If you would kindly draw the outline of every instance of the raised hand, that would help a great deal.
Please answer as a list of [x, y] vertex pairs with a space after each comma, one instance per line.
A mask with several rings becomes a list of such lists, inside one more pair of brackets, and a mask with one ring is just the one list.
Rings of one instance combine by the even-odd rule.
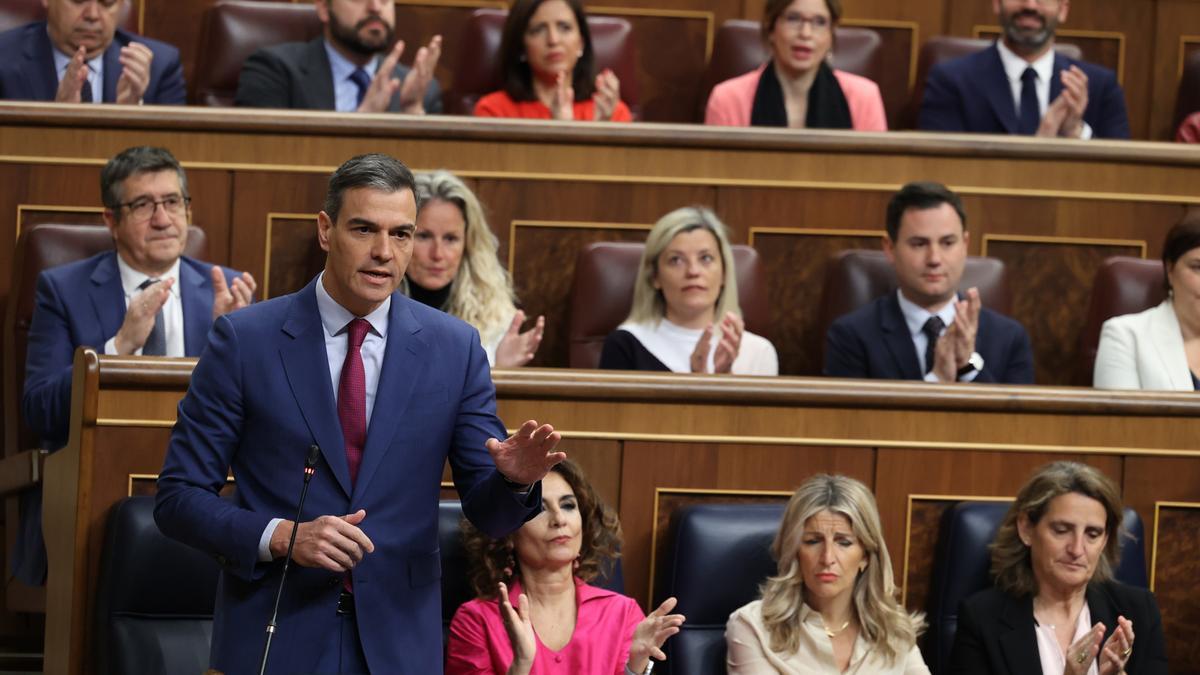
[[741, 341], [744, 331], [744, 323], [741, 317], [731, 312], [727, 312], [721, 323], [721, 339], [716, 348], [714, 355], [714, 373], [731, 373], [731, 368], [738, 355]]
[[400, 90], [400, 102], [401, 112], [409, 114], [425, 114], [424, 101], [428, 88], [434, 78], [434, 74], [441, 54], [442, 44], [442, 39], [441, 35], [435, 35], [427, 46], [420, 48], [416, 54], [412, 68], [405, 78]]
[[120, 49], [119, 60], [122, 66], [122, 71], [116, 87], [116, 103], [134, 105], [139, 104], [142, 100], [150, 81], [151, 64], [153, 57], [153, 52], [145, 45], [134, 41]]
[[705, 328], [697, 342], [689, 358], [691, 372], [696, 373], [707, 373], [708, 356], [710, 352], [712, 338], [714, 327], [710, 325]]
[[934, 363], [931, 370], [940, 382], [956, 382], [958, 368], [955, 351], [955, 344], [957, 339], [958, 323], [957, 318], [939, 338], [935, 346]]
[[550, 107], [552, 120], [574, 120], [574, 92], [569, 73], [559, 72], [556, 77], [555, 87]]
[[527, 420], [517, 432], [502, 442], [494, 438], [487, 440], [486, 446], [499, 472], [508, 479], [516, 483], [528, 485], [541, 480], [552, 467], [566, 458], [566, 453], [553, 451], [561, 439], [561, 435], [548, 424], [540, 425], [534, 420]]
[[1092, 663], [1096, 659], [1105, 630], [1104, 624], [1097, 622], [1091, 630], [1069, 646], [1065, 652], [1066, 660], [1064, 675], [1086, 675]]
[[534, 326], [527, 331], [520, 333], [520, 328], [526, 319], [523, 311], [518, 310], [505, 334], [501, 339], [496, 350], [495, 360], [497, 368], [514, 367], [521, 367], [528, 363], [534, 357], [542, 339], [544, 330], [544, 316], [539, 316]]
[[536, 654], [536, 639], [532, 623], [528, 597], [523, 593], [519, 595], [516, 609], [511, 603], [506, 585], [502, 581], [498, 584], [500, 612], [515, 658], [507, 671], [507, 675], [527, 675], [531, 670]]
[[611, 69], [605, 69], [596, 76], [595, 85], [595, 92], [593, 96], [594, 106], [594, 120], [599, 121], [606, 121], [610, 120], [620, 100], [620, 81]]
[[227, 313], [251, 304], [256, 287], [256, 282], [250, 273], [246, 272], [239, 277], [235, 277], [232, 285], [227, 284], [224, 273], [219, 266], [214, 265], [210, 271], [213, 289], [213, 320]]
[[[366, 511], [361, 509], [354, 513], [342, 516], [325, 515], [299, 525], [297, 529], [293, 557], [296, 563], [306, 567], [321, 568], [336, 572], [350, 571], [366, 554], [374, 551], [374, 544], [358, 526], [365, 519]], [[279, 523], [272, 535], [269, 546], [273, 557], [278, 558], [285, 556], [294, 523], [286, 520]]]
[[394, 77], [394, 72], [405, 47], [404, 40], [399, 40], [382, 62], [372, 79], [357, 110], [359, 112], [377, 113], [387, 111], [393, 98], [402, 85], [401, 81]]
[[118, 355], [130, 355], [143, 347], [154, 325], [158, 313], [169, 298], [174, 279], [168, 278], [137, 292], [131, 297], [122, 324], [115, 337], [115, 346]]
[[1100, 655], [1099, 670], [1100, 675], [1118, 675], [1123, 673], [1133, 649], [1134, 639], [1133, 622], [1120, 615], [1117, 620], [1118, 625], [1106, 643]]
[[967, 290], [965, 299], [956, 300], [956, 315], [951, 327], [942, 338], [944, 340], [953, 335], [951, 342], [954, 348], [956, 371], [966, 365], [972, 353], [974, 353], [980, 312], [982, 307], [980, 296], [977, 287], [972, 287]]
[[684, 614], [669, 614], [677, 603], [676, 598], [672, 597], [666, 600], [636, 626], [630, 647], [628, 665], [629, 669], [637, 674], [645, 671], [650, 657], [660, 660], [667, 658], [661, 648], [667, 639], [678, 632], [685, 621]]
[[[55, 98], [55, 102], [72, 103], [81, 103], [81, 91], [90, 69], [86, 64], [86, 47], [80, 46], [73, 55], [58, 86]], [[97, 96], [97, 92], [93, 92], [93, 96]]]
[[1037, 136], [1079, 138], [1083, 132], [1083, 117], [1088, 104], [1088, 79], [1086, 74], [1075, 65], [1061, 72], [1063, 89], [1059, 96], [1050, 104], [1039, 125]]

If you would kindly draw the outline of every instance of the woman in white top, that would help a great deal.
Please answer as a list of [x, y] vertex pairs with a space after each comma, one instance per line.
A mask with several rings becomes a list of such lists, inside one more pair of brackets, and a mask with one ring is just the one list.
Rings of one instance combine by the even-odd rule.
[[846, 476], [816, 475], [800, 486], [790, 500], [770, 551], [778, 562], [778, 575], [768, 578], [762, 588], [762, 598], [737, 609], [730, 617], [726, 626], [727, 668], [731, 675], [786, 673], [795, 675], [848, 673], [879, 675], [929, 675], [915, 641], [924, 624], [922, 615], [910, 615], [897, 599], [897, 591], [874, 497], [864, 484]]
[[412, 298], [462, 319], [478, 330], [490, 364], [494, 367], [516, 367], [525, 365], [534, 357], [542, 338], [545, 318], [539, 316], [533, 327], [521, 333], [526, 314], [515, 307], [515, 296], [509, 276], [497, 258], [498, 242], [487, 223], [479, 200], [459, 178], [445, 171], [416, 175], [416, 194], [419, 206], [413, 252], [405, 276], [404, 290]]
[[649, 233], [639, 267], [631, 313], [624, 323], [606, 337], [599, 364], [604, 369], [778, 375], [778, 360], [774, 347], [764, 338], [745, 330], [739, 307], [736, 275], [725, 225], [709, 210], [702, 207], [687, 207], [672, 211], [659, 220]]
[[1103, 325], [1094, 367], [1094, 387], [1109, 389], [1146, 389], [1192, 391], [1200, 389], [1200, 381], [1195, 374], [1200, 373], [1200, 222], [1185, 221], [1173, 227], [1167, 234], [1163, 248], [1164, 273], [1168, 296], [1160, 305], [1142, 312], [1108, 319]]

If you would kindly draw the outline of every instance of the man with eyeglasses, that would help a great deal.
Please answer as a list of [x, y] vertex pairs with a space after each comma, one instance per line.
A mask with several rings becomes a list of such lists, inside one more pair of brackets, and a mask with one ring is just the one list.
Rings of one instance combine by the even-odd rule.
[[[135, 147], [124, 150], [109, 161], [100, 174], [104, 221], [113, 236], [115, 250], [46, 270], [38, 276], [34, 311], [29, 333], [25, 383], [21, 406], [24, 420], [50, 451], [66, 445], [69, 431], [73, 356], [77, 346], [88, 345], [106, 354], [180, 357], [199, 356], [206, 346], [213, 319], [250, 304], [257, 285], [252, 276], [184, 256], [190, 218], [190, 200], [185, 172], [168, 150], [151, 147]], [[18, 551], [14, 558], [14, 573], [27, 584], [44, 583], [45, 558], [40, 529], [40, 492], [23, 501]]]
[[919, 129], [937, 131], [1022, 134], [1044, 137], [1129, 139], [1130, 133], [1124, 93], [1111, 69], [1063, 56], [1053, 49], [1056, 27], [1067, 19], [1071, 0], [991, 0], [1003, 33], [1000, 39], [988, 49], [936, 65], [929, 72], [920, 111]]
[[117, 28], [118, 23], [130, 10], [129, 0], [42, 0], [48, 20], [34, 22], [0, 34], [0, 54], [7, 55], [0, 67], [0, 99], [83, 103], [158, 104], [185, 105], [186, 93], [178, 49], [165, 43], [136, 35]]

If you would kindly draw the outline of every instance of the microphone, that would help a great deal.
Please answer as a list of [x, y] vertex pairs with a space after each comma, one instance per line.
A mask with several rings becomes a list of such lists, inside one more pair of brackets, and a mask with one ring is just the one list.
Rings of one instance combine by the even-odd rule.
[[273, 611], [270, 619], [266, 627], [266, 637], [259, 669], [259, 675], [265, 675], [272, 639], [277, 629], [277, 618], [279, 606], [288, 570], [292, 559], [296, 536], [301, 520], [303, 506], [311, 478], [315, 475], [316, 465], [320, 456], [320, 449], [318, 445], [314, 444], [309, 447], [305, 461], [303, 485], [298, 504], [297, 511], [285, 556], [285, 560], [279, 584], [275, 598]]

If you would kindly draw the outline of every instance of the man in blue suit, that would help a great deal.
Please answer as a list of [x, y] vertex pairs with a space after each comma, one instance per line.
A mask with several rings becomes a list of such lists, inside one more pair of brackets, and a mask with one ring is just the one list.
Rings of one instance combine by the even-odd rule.
[[1063, 56], [1053, 50], [1056, 27], [1067, 18], [1070, 0], [1044, 0], [1034, 3], [1018, 0], [992, 0], [1002, 29], [1002, 38], [985, 50], [934, 66], [929, 73], [921, 105], [918, 125], [921, 130], [1034, 135], [1048, 137], [1129, 139], [1130, 131], [1124, 94], [1112, 70]]
[[[207, 334], [214, 318], [250, 303], [256, 285], [252, 276], [182, 256], [189, 235], [190, 201], [185, 172], [170, 152], [162, 148], [134, 147], [115, 155], [102, 170], [100, 180], [104, 222], [112, 234], [116, 250], [43, 271], [38, 277], [27, 351], [26, 376], [21, 404], [23, 417], [47, 449], [54, 450], [66, 445], [69, 430], [73, 356], [77, 346], [89, 346], [108, 354], [150, 354], [179, 357], [199, 355], [207, 344]], [[40, 492], [30, 494], [24, 501], [14, 572], [28, 585], [44, 583], [45, 557], [40, 528]]]
[[[560, 437], [551, 427], [530, 421], [504, 442], [505, 428], [495, 414], [495, 392], [477, 331], [459, 320], [396, 292], [412, 253], [417, 207], [412, 173], [398, 161], [385, 155], [363, 155], [347, 161], [331, 176], [324, 209], [318, 216], [318, 242], [328, 254], [324, 272], [302, 290], [218, 319], [182, 402], [158, 484], [156, 519], [164, 533], [214, 555], [223, 567], [214, 617], [211, 667], [229, 673], [246, 673], [257, 667], [290, 535], [296, 531], [295, 560], [284, 590], [268, 668], [272, 673], [439, 673], [442, 666], [437, 508], [443, 468], [448, 458], [465, 515], [479, 528], [496, 538], [514, 530], [541, 510], [540, 478], [565, 455], [553, 451]], [[292, 521], [302, 487], [306, 455], [314, 445], [320, 450], [299, 525]], [[238, 488], [232, 501], [218, 497], [231, 470]]]
[[142, 103], [184, 105], [186, 95], [178, 49], [165, 43], [131, 34], [116, 28], [121, 13], [127, 9], [125, 0], [45, 0], [47, 19], [0, 33], [0, 52], [6, 57], [0, 67], [0, 99], [68, 102], [137, 104]]
[[899, 288], [836, 320], [828, 330], [824, 375], [838, 377], [923, 380], [933, 382], [991, 382], [1032, 385], [1034, 378], [1033, 358], [1028, 336], [1020, 323], [981, 306], [977, 289], [971, 287], [962, 298], [957, 292], [965, 265], [969, 240], [965, 211], [959, 197], [940, 184], [919, 182], [906, 185], [890, 200], [883, 248], [895, 270]]

